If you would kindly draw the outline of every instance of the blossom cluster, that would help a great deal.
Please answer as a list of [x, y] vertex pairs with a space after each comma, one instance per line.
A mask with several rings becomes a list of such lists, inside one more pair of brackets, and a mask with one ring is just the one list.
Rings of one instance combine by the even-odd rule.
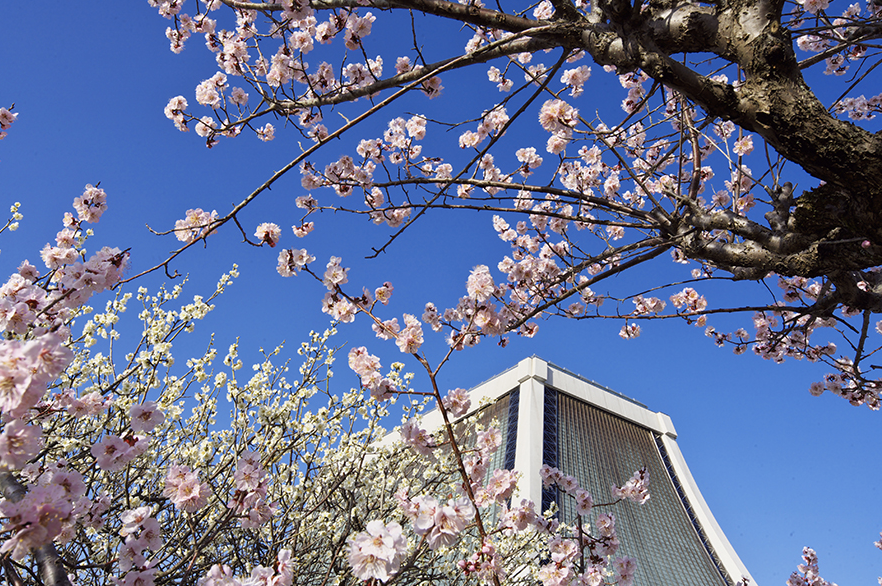
[[430, 549], [436, 550], [442, 546], [449, 546], [455, 543], [476, 514], [475, 507], [467, 497], [461, 497], [457, 499], [449, 499], [446, 504], [442, 504], [432, 496], [420, 496], [412, 499], [401, 498], [400, 504], [405, 515], [412, 521], [415, 533], [419, 536], [425, 538]]
[[6, 132], [16, 120], [18, 116], [18, 113], [14, 113], [5, 107], [0, 107], [0, 140], [1, 140], [7, 137], [8, 133]]
[[402, 532], [402, 527], [396, 522], [385, 524], [379, 520], [373, 520], [367, 524], [365, 531], [357, 534], [349, 540], [348, 561], [356, 577], [362, 580], [368, 580], [373, 578], [386, 582], [399, 571], [402, 556], [407, 552], [407, 541]]
[[786, 582], [787, 586], [836, 586], [834, 583], [828, 582], [820, 576], [818, 568], [818, 560], [817, 555], [813, 549], [805, 547], [802, 554], [803, 563], [799, 565], [797, 571], [792, 573]]
[[228, 506], [239, 516], [241, 526], [246, 529], [257, 529], [263, 525], [271, 519], [276, 509], [275, 505], [267, 503], [268, 487], [269, 480], [266, 470], [261, 466], [259, 455], [247, 449], [239, 458], [233, 480], [233, 485], [235, 492]]
[[37, 484], [33, 485], [19, 500], [0, 500], [0, 513], [6, 520], [2, 531], [11, 533], [11, 537], [6, 540], [0, 548], [0, 553], [9, 554], [14, 560], [21, 560], [30, 550], [55, 540], [66, 542], [71, 540], [76, 533], [77, 522], [89, 512], [93, 504], [85, 496], [86, 488], [81, 474], [62, 463], [41, 474]]

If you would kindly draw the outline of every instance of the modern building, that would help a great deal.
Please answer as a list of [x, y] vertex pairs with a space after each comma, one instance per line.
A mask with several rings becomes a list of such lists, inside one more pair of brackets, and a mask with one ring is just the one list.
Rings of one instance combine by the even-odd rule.
[[[634, 584], [645, 586], [734, 586], [745, 577], [753, 580], [715, 520], [696, 485], [676, 442], [676, 433], [670, 417], [589, 380], [534, 356], [470, 390], [472, 405], [483, 421], [496, 420], [504, 440], [491, 468], [518, 469], [522, 474], [516, 499], [527, 498], [547, 509], [553, 500], [558, 503], [563, 520], [573, 519], [575, 506], [571, 498], [563, 498], [553, 489], [544, 491], [538, 469], [545, 463], [577, 478], [581, 486], [593, 494], [596, 502], [611, 498], [611, 486], [624, 484], [636, 470], [646, 465], [650, 474], [650, 499], [642, 505], [623, 503], [615, 507], [616, 525], [621, 544], [619, 552], [639, 560]], [[441, 426], [440, 414], [435, 410], [425, 415], [422, 425], [431, 430]]]

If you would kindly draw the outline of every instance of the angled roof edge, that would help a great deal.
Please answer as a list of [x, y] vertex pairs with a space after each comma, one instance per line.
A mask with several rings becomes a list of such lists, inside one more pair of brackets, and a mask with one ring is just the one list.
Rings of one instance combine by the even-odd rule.
[[[670, 417], [663, 413], [653, 411], [640, 402], [534, 355], [522, 360], [513, 366], [469, 389], [472, 400], [472, 410], [469, 415], [488, 402], [492, 402], [532, 378], [557, 390], [631, 422], [661, 434], [676, 438], [676, 432]], [[436, 408], [422, 416], [424, 423], [430, 428], [441, 425], [441, 418]]]

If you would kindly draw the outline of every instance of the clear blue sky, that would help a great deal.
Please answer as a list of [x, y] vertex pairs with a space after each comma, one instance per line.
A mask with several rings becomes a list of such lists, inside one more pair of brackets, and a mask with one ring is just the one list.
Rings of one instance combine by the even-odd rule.
[[[882, 571], [882, 553], [872, 546], [882, 528], [882, 469], [879, 465], [880, 415], [832, 396], [810, 397], [807, 386], [827, 371], [821, 366], [799, 363], [777, 365], [715, 347], [700, 329], [675, 322], [647, 325], [641, 338], [626, 342], [615, 335], [621, 323], [542, 321], [534, 340], [515, 340], [504, 350], [487, 341], [455, 358], [441, 376], [446, 386], [471, 387], [533, 353], [671, 415], [684, 455], [717, 520], [760, 586], [783, 583], [799, 562], [803, 545], [817, 549], [823, 576], [842, 585], [874, 583]], [[18, 233], [0, 236], [0, 267], [7, 275], [26, 257], [39, 266], [39, 249], [55, 236], [62, 214], [87, 183], [100, 183], [109, 195], [109, 210], [97, 226], [92, 250], [103, 244], [132, 249], [133, 272], [160, 261], [178, 242], [150, 235], [144, 224], [166, 230], [190, 208], [227, 210], [298, 153], [297, 141], [277, 122], [277, 140], [264, 144], [251, 135], [225, 141], [209, 151], [194, 133], [180, 134], [161, 112], [170, 97], [182, 94], [194, 105], [194, 86], [217, 71], [213, 57], [196, 37], [180, 56], [170, 53], [164, 31], [167, 24], [145, 1], [108, 3], [59, 2], [47, 9], [16, 1], [4, 5], [0, 106], [15, 104], [20, 117], [0, 145], [0, 190], [3, 208], [20, 200], [25, 218]], [[396, 289], [386, 317], [421, 313], [426, 300], [447, 308], [463, 293], [469, 270], [479, 263], [493, 267], [508, 251], [492, 232], [489, 214], [436, 215], [407, 234], [380, 259], [364, 261], [371, 246], [381, 245], [389, 232], [360, 218], [321, 215], [315, 234], [296, 242], [289, 231], [298, 218], [292, 199], [304, 193], [295, 172], [262, 197], [239, 218], [251, 233], [259, 222], [274, 221], [285, 229], [282, 246], [306, 246], [323, 264], [331, 254], [342, 256], [352, 285], [374, 288], [389, 279]], [[191, 275], [190, 293], [208, 293], [219, 274], [237, 262], [242, 275], [200, 333], [215, 332], [221, 350], [237, 336], [245, 354], [286, 340], [296, 346], [311, 329], [325, 328], [329, 320], [319, 310], [323, 287], [304, 278], [284, 279], [275, 274], [276, 251], [242, 244], [235, 230], [227, 228], [202, 248], [190, 250], [173, 268]], [[603, 80], [597, 67], [578, 106], [585, 111], [619, 108], [615, 80]], [[337, 341], [370, 346], [387, 364], [402, 357], [393, 345], [375, 340], [364, 319], [342, 328]], [[453, 77], [444, 82], [449, 103], [496, 98], [492, 84], [459, 86]], [[427, 334], [426, 353], [431, 361], [443, 355], [443, 339]], [[394, 114], [388, 113], [358, 136], [376, 136]], [[336, 383], [351, 386], [357, 380], [340, 361]], [[425, 103], [416, 97], [400, 106], [405, 112], [419, 112]], [[167, 279], [158, 274], [143, 283], [151, 288]], [[676, 271], [666, 260], [649, 270]], [[339, 152], [354, 150], [352, 140], [341, 142]], [[382, 15], [374, 26], [374, 35], [383, 35]]]

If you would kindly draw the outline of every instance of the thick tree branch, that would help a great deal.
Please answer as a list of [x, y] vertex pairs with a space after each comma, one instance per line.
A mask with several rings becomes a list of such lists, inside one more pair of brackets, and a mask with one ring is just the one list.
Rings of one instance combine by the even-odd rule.
[[[53, 543], [51, 542], [36, 549], [33, 553], [42, 582], [47, 586], [71, 586], [62, 561]], [[0, 475], [0, 491], [7, 500], [14, 502], [20, 502], [25, 496], [27, 491], [24, 485], [19, 482], [11, 472], [3, 471]]]

